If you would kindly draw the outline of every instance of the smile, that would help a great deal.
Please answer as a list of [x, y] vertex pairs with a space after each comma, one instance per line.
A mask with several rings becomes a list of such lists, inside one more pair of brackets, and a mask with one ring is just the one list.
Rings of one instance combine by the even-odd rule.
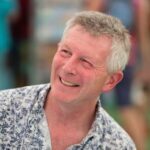
[[65, 86], [74, 87], [78, 87], [80, 85], [67, 81], [66, 81], [61, 78], [60, 79], [61, 83], [65, 85]]

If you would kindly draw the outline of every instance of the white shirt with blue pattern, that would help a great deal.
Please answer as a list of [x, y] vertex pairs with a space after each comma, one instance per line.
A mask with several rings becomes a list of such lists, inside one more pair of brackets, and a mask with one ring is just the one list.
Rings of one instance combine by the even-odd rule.
[[[43, 107], [47, 94], [50, 89], [50, 84], [44, 84], [40, 85], [30, 86], [19, 88], [9, 90], [5, 90], [0, 92], [0, 150], [52, 150], [51, 146], [50, 137], [49, 131]], [[98, 100], [96, 117], [90, 130], [86, 137], [78, 144], [73, 145], [67, 148], [67, 150], [136, 150], [135, 146], [133, 142], [126, 132], [113, 120], [101, 106]]]

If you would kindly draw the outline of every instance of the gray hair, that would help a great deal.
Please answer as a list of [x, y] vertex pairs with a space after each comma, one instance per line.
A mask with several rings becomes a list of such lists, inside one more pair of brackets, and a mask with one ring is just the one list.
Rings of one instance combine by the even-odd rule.
[[67, 22], [66, 27], [64, 31], [62, 39], [63, 38], [64, 38], [68, 31], [68, 30], [77, 25], [80, 25], [84, 30], [92, 35], [92, 36], [97, 37], [102, 35], [106, 35], [111, 37], [112, 39], [111, 54], [108, 56], [107, 61], [107, 68], [110, 73], [113, 73], [119, 70], [123, 70], [127, 64], [130, 51], [131, 44], [130, 41], [130, 36], [127, 30], [124, 26], [119, 19], [116, 18], [106, 14], [94, 11], [84, 11], [76, 14]]

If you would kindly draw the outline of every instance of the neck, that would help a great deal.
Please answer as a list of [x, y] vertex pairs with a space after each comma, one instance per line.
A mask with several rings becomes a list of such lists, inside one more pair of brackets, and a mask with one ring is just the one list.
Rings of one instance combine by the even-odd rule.
[[82, 105], [66, 103], [65, 104], [58, 101], [51, 96], [51, 94], [49, 94], [47, 100], [45, 107], [45, 111], [47, 115], [47, 117], [49, 121], [50, 122], [58, 125], [59, 123], [62, 127], [63, 125], [67, 127], [67, 124], [70, 128], [72, 126], [73, 128], [83, 129], [88, 131], [91, 126], [92, 123], [94, 119], [95, 115], [96, 101], [91, 103], [89, 103]]
[[56, 150], [61, 149], [59, 150], [63, 150], [70, 146], [81, 142], [82, 140], [87, 134], [93, 122], [95, 115], [96, 100], [95, 99], [95, 103], [89, 104], [88, 103], [83, 105], [79, 104], [73, 104], [69, 103], [69, 104], [56, 99], [49, 93], [47, 99], [45, 107], [45, 111], [49, 129], [51, 137], [52, 149]]

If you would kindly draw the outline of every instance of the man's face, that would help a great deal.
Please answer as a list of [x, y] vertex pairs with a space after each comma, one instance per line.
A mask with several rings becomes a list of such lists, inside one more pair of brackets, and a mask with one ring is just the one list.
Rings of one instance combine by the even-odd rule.
[[110, 53], [111, 43], [111, 39], [105, 36], [97, 37], [92, 36], [88, 33], [82, 30], [80, 26], [75, 26], [69, 30], [63, 40], [59, 43], [58, 48], [53, 60], [51, 74], [51, 93], [55, 98], [59, 100], [68, 103], [75, 102], [91, 101], [97, 99], [97, 98], [103, 89], [107, 80], [109, 76], [106, 67], [106, 61], [107, 57]]

